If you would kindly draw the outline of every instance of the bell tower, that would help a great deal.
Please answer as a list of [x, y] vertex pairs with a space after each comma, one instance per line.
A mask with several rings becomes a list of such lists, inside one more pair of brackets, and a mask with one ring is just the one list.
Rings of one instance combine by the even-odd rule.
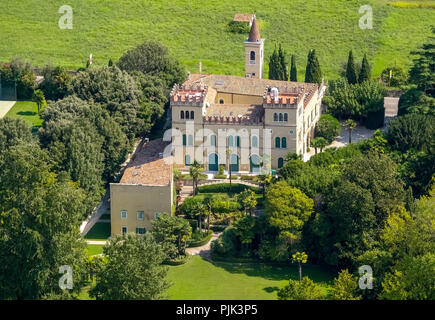
[[257, 22], [255, 15], [254, 17], [250, 32], [248, 39], [244, 42], [245, 46], [245, 76], [248, 77], [263, 79], [264, 50], [264, 39], [261, 39]]

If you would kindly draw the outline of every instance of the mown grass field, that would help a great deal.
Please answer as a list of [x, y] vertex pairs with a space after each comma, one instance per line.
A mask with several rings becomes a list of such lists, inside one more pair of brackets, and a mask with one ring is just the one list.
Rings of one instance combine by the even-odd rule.
[[7, 117], [16, 118], [20, 118], [26, 121], [30, 127], [38, 127], [42, 125], [43, 120], [39, 117], [37, 106], [35, 102], [29, 101], [17, 101], [14, 105], [8, 112], [6, 115]]
[[[225, 300], [272, 300], [277, 299], [277, 291], [286, 285], [289, 279], [298, 279], [298, 270], [296, 265], [284, 266], [274, 266], [262, 264], [212, 263], [203, 259], [198, 256], [193, 256], [189, 262], [180, 266], [173, 266], [169, 268], [168, 278], [173, 284], [168, 291], [169, 298], [173, 300], [187, 299], [188, 300], [197, 300], [199, 299], [210, 300], [220, 299]], [[315, 266], [304, 266], [303, 270], [303, 274], [308, 276], [320, 286], [326, 297], [330, 292], [333, 278], [336, 276], [325, 269]]]
[[[193, 72], [198, 72], [198, 63], [202, 59], [204, 72], [213, 73], [244, 75], [244, 40], [247, 34], [235, 34], [228, 31], [227, 26], [236, 13], [256, 13], [261, 25], [261, 34], [266, 40], [265, 51], [266, 61], [276, 43], [281, 42], [288, 55], [295, 54], [301, 80], [305, 67], [307, 51], [313, 47], [317, 50], [321, 66], [327, 79], [337, 78], [341, 64], [346, 61], [348, 50], [353, 48], [355, 57], [360, 60], [365, 52], [373, 64], [375, 76], [388, 64], [408, 65], [410, 61], [409, 52], [422, 43], [430, 33], [430, 26], [435, 20], [434, 1], [408, 1], [399, 5], [388, 5], [396, 1], [376, 0], [294, 0], [290, 1], [272, 0], [266, 3], [260, 0], [204, 1], [180, 0], [163, 1], [159, 0], [72, 0], [67, 3], [73, 8], [73, 30], [62, 30], [58, 27], [59, 9], [66, 2], [58, 0], [31, 0], [11, 1], [1, 0], [0, 5], [0, 61], [7, 61], [16, 55], [31, 60], [37, 67], [50, 63], [75, 69], [84, 66], [88, 57], [93, 52], [95, 65], [106, 64], [110, 57], [116, 61], [122, 53], [148, 39], [161, 41]], [[358, 12], [359, 6], [368, 4], [373, 8], [373, 30], [361, 30], [357, 24], [361, 16]], [[426, 4], [421, 8], [410, 4]], [[267, 62], [264, 70], [267, 75]]]

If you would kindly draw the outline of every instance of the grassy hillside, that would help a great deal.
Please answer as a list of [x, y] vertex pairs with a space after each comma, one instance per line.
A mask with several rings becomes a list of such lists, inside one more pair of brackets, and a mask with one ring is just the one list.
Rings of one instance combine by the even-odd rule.
[[[360, 59], [365, 51], [374, 65], [374, 70], [377, 74], [388, 64], [406, 65], [409, 60], [409, 53], [427, 37], [431, 23], [435, 20], [435, 10], [402, 5], [398, 6], [383, 0], [273, 0], [266, 2], [259, 0], [235, 0], [211, 1], [173, 0], [169, 1], [153, 0], [68, 0], [74, 11], [73, 30], [62, 30], [57, 26], [60, 15], [57, 10], [66, 2], [58, 0], [26, 0], [16, 1], [0, 0], [0, 61], [6, 61], [15, 56], [21, 56], [40, 66], [49, 62], [72, 68], [83, 67], [89, 54], [93, 52], [95, 64], [106, 64], [109, 58], [118, 59], [123, 52], [147, 39], [159, 40], [169, 46], [173, 54], [178, 56], [191, 72], [197, 72], [199, 60], [203, 61], [203, 72], [244, 75], [244, 51], [243, 42], [247, 35], [230, 33], [226, 26], [237, 12], [255, 12], [261, 21], [261, 34], [266, 40], [265, 54], [267, 60], [276, 42], [281, 42], [287, 54], [296, 53], [300, 80], [304, 71], [308, 49], [315, 48], [318, 52], [321, 66], [327, 78], [337, 77], [341, 65], [346, 59], [348, 50], [353, 48], [355, 57]], [[372, 30], [362, 30], [358, 28], [359, 6], [369, 4], [373, 7], [374, 24]], [[418, 3], [432, 3], [435, 1], [418, 1]]]

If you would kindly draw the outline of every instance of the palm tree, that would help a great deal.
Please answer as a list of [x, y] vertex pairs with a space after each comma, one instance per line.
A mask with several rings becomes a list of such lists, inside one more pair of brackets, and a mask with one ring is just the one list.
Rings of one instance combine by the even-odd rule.
[[230, 184], [229, 188], [229, 192], [231, 192], [232, 182], [232, 170], [231, 161], [230, 150], [228, 147], [226, 150], [226, 155], [228, 160], [229, 176]]
[[204, 198], [204, 203], [207, 208], [206, 212], [205, 213], [207, 216], [207, 234], [210, 230], [210, 216], [212, 215], [212, 211], [213, 205], [216, 200], [216, 199], [215, 195], [209, 195]]
[[198, 215], [198, 223], [199, 231], [201, 234], [202, 230], [202, 217], [205, 212], [206, 212], [206, 208], [205, 204], [201, 201], [198, 200], [194, 205], [192, 209], [192, 211], [197, 217]]
[[190, 167], [189, 172], [193, 180], [193, 192], [195, 196], [197, 192], [197, 184], [200, 174], [203, 170], [203, 168], [201, 164], [196, 160], [195, 159], [193, 163]]
[[251, 190], [247, 189], [238, 194], [236, 197], [237, 200], [244, 209], [245, 210], [245, 214], [247, 214], [247, 210], [249, 209], [250, 216], [252, 216], [252, 209], [256, 207], [257, 205], [257, 201], [255, 197], [255, 193]]
[[350, 119], [349, 119], [345, 122], [345, 126], [348, 128], [349, 134], [349, 144], [353, 143], [352, 142], [352, 132], [355, 128], [356, 126], [356, 122], [354, 120]]
[[299, 269], [299, 273], [300, 283], [302, 280], [302, 264], [307, 262], [307, 258], [308, 258], [307, 254], [304, 252], [296, 252], [296, 253], [292, 255], [292, 262], [294, 262], [294, 261], [298, 262]]
[[319, 147], [320, 151], [321, 152], [322, 152], [324, 147], [325, 147], [329, 144], [328, 143], [326, 139], [322, 137], [317, 137], [319, 138], [312, 139], [311, 142], [311, 146], [315, 148], [315, 154], [317, 154], [317, 150]]
[[265, 197], [266, 189], [267, 185], [271, 182], [272, 178], [271, 174], [260, 174], [262, 175], [258, 175], [256, 180], [261, 184], [263, 191], [263, 198]]
[[35, 90], [33, 94], [32, 101], [36, 103], [37, 104], [38, 114], [39, 115], [42, 108], [46, 106], [47, 103], [46, 102], [44, 94], [42, 90], [38, 89], [39, 90]]

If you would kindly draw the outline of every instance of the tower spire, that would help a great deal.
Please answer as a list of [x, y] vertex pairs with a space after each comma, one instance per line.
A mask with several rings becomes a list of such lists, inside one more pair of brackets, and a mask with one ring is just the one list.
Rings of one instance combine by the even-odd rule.
[[251, 28], [248, 40], [250, 42], [257, 42], [261, 41], [261, 38], [259, 30], [256, 19], [255, 15], [253, 21]]

